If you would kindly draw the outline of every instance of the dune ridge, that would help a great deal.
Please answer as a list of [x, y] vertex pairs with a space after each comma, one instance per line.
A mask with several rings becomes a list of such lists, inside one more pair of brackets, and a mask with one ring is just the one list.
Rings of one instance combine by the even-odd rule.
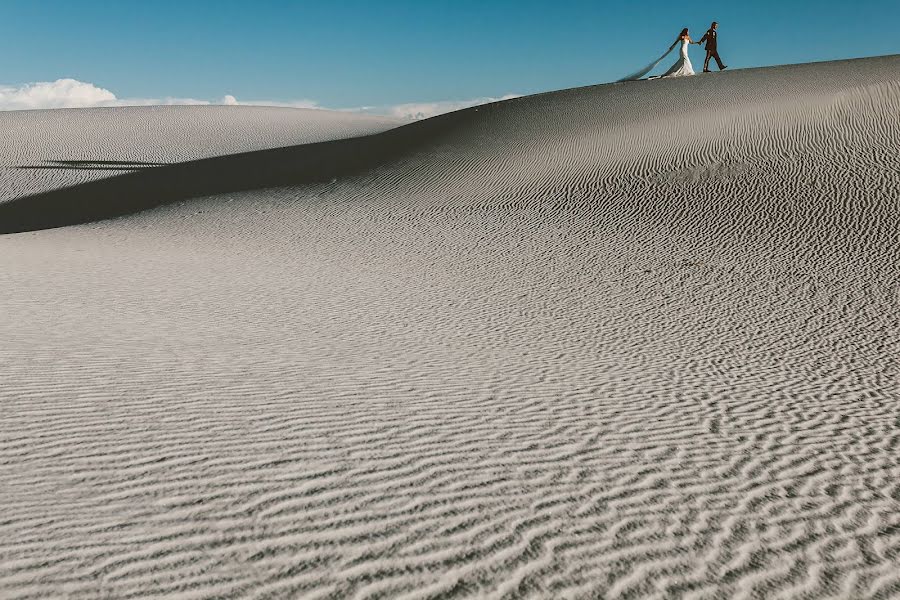
[[15, 111], [0, 111], [0, 202], [73, 186], [152, 166], [162, 166], [217, 156], [367, 135], [400, 125], [400, 121], [389, 118], [320, 110], [246, 106], [150, 106], [136, 107]]
[[[7, 597], [245, 597], [888, 598], [900, 595], [900, 310], [900, 56], [737, 71], [685, 79], [606, 85], [514, 99], [356, 138], [205, 157], [15, 198], [0, 205], [0, 229], [23, 232], [0, 236], [0, 506], [0, 595]], [[86, 160], [147, 160], [149, 153], [137, 152]]]

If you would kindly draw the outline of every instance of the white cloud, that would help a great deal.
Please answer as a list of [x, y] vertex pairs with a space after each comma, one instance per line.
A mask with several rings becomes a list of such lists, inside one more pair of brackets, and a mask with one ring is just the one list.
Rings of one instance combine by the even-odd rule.
[[214, 103], [204, 100], [188, 98], [183, 98], [168, 97], [159, 99], [145, 99], [141, 98], [123, 99], [117, 99], [113, 102], [108, 104], [98, 105], [99, 106], [145, 106], [168, 105], [209, 105]]
[[31, 83], [16, 87], [0, 85], [0, 109], [10, 110], [73, 107], [105, 106], [116, 101], [116, 96], [108, 90], [72, 79], [61, 79], [54, 82], [45, 82]]
[[316, 109], [322, 108], [317, 102], [305, 99], [292, 101], [239, 101], [232, 95], [227, 95], [217, 101], [189, 98], [166, 97], [162, 98], [119, 98], [112, 92], [89, 83], [71, 79], [61, 79], [53, 82], [39, 82], [13, 86], [0, 84], [0, 110], [23, 110], [61, 108], [73, 108], [125, 106], [172, 105], [248, 105]]
[[521, 96], [516, 94], [509, 94], [498, 98], [488, 97], [457, 101], [446, 101], [400, 104], [384, 108], [384, 114], [398, 118], [416, 120], [432, 117], [441, 114], [498, 101], [514, 99]]
[[143, 98], [127, 99], [120, 99], [111, 91], [91, 84], [72, 79], [60, 79], [53, 82], [43, 82], [29, 83], [17, 86], [0, 85], [0, 110], [23, 110], [61, 108], [75, 108], [142, 105], [197, 105], [212, 104], [208, 101], [188, 98], [174, 98], [170, 97], [158, 99]]
[[[268, 106], [313, 109], [325, 109], [315, 101], [304, 99], [292, 101], [274, 101], [262, 100], [242, 101], [229, 94], [216, 101], [188, 98], [119, 98], [111, 91], [91, 84], [73, 79], [60, 79], [53, 82], [41, 82], [12, 86], [0, 84], [0, 110], [30, 110], [35, 109], [162, 105], [189, 105]], [[401, 119], [416, 120], [487, 103], [519, 97], [515, 93], [498, 98], [486, 97], [467, 100], [410, 103], [381, 107], [363, 107], [339, 110], [389, 116]]]
[[218, 104], [233, 106], [267, 106], [291, 108], [320, 109], [325, 109], [316, 102], [311, 100], [299, 100], [286, 102], [280, 101], [268, 101], [264, 100], [250, 101], [239, 101], [232, 95], [225, 95]]

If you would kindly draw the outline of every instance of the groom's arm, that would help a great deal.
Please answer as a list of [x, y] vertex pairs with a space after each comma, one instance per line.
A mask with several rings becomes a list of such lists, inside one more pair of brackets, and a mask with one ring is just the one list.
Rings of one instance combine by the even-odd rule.
[[703, 36], [697, 43], [701, 45], [707, 40], [709, 33], [710, 32], [706, 32]]

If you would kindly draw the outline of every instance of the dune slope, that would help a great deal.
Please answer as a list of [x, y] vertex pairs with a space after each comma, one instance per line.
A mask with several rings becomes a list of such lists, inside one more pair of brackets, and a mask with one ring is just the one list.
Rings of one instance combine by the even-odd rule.
[[63, 189], [43, 188], [0, 205], [0, 235], [0, 506], [0, 597], [569, 597], [748, 598], [891, 597], [900, 594], [900, 287], [900, 56], [571, 89], [484, 106], [360, 138], [189, 161]]
[[17, 111], [0, 111], [0, 202], [82, 184], [148, 168], [169, 165], [216, 156], [368, 135], [399, 125], [399, 121], [388, 118], [321, 110], [244, 106], [149, 106], [138, 107]]

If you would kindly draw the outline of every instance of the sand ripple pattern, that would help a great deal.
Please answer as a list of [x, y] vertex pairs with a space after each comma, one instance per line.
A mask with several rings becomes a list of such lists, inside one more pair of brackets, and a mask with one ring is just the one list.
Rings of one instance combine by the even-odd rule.
[[7, 598], [890, 598], [900, 596], [900, 66], [900, 57], [732, 72], [680, 81], [618, 84], [529, 97], [467, 111], [427, 144], [367, 172], [326, 183], [199, 198], [107, 222], [0, 237], [0, 596]]

